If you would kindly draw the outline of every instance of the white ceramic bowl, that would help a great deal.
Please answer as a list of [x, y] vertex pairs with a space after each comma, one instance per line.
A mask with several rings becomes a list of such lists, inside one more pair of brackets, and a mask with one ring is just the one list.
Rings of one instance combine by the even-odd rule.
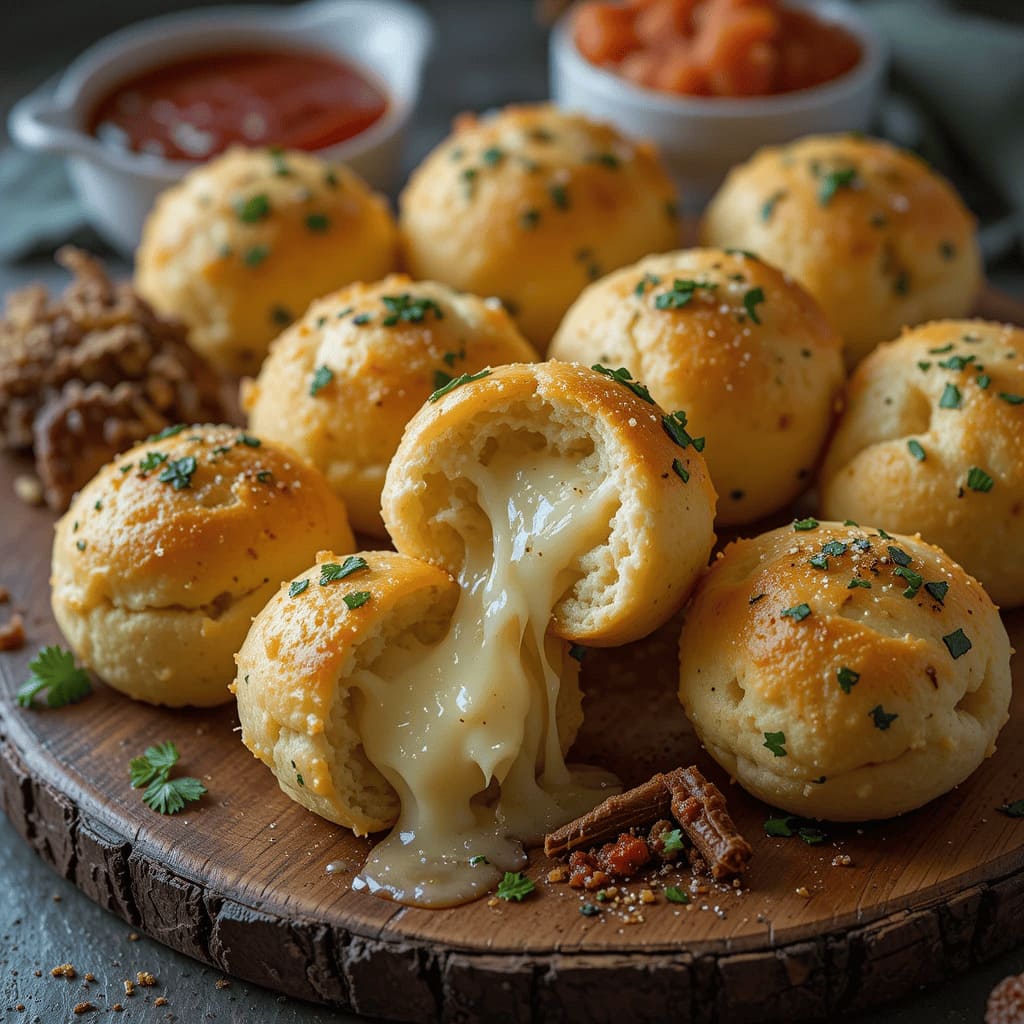
[[188, 172], [196, 164], [108, 147], [87, 132], [86, 120], [95, 103], [115, 85], [150, 68], [185, 57], [205, 53], [258, 48], [306, 49], [337, 54], [380, 83], [390, 101], [385, 115], [358, 136], [319, 151], [321, 156], [346, 163], [376, 187], [389, 190], [396, 181], [405, 129], [418, 97], [422, 67], [434, 34], [428, 16], [404, 0], [316, 0], [291, 8], [236, 6], [189, 11], [149, 20], [112, 34], [83, 53], [67, 68], [54, 92], [37, 93], [22, 99], [11, 111], [8, 130], [17, 144], [26, 149], [65, 155], [71, 181], [91, 224], [114, 246], [129, 255], [139, 241], [143, 222], [158, 193]]
[[762, 145], [785, 142], [807, 134], [867, 130], [877, 102], [885, 69], [886, 51], [882, 40], [859, 10], [838, 0], [790, 3], [810, 10], [822, 20], [842, 25], [856, 37], [862, 49], [862, 58], [851, 71], [829, 83], [807, 89], [768, 97], [726, 98], [677, 96], [637, 86], [613, 72], [594, 66], [579, 53], [573, 39], [571, 10], [558, 22], [551, 39], [551, 77], [553, 98], [558, 105], [613, 124], [628, 135], [656, 143], [681, 191], [684, 210], [691, 214], [699, 213], [731, 167], [745, 160]]

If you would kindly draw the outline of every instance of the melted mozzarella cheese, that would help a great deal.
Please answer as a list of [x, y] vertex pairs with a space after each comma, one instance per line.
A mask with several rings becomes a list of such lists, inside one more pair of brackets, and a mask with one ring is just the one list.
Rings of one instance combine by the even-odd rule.
[[562, 754], [556, 720], [558, 692], [563, 681], [574, 682], [578, 667], [564, 641], [545, 635], [554, 606], [578, 578], [577, 557], [604, 542], [618, 501], [607, 480], [590, 493], [588, 476], [570, 460], [546, 452], [526, 453], [498, 453], [488, 465], [474, 464], [462, 473], [477, 487], [477, 502], [490, 524], [490, 533], [466, 530], [460, 597], [447, 636], [433, 647], [412, 641], [384, 652], [371, 669], [360, 669], [351, 679], [359, 730], [367, 756], [399, 793], [402, 811], [393, 832], [372, 851], [361, 877], [363, 886], [412, 905], [441, 906], [466, 902], [491, 888], [503, 871], [520, 869], [526, 861], [523, 845], [592, 808], [611, 792], [617, 781], [605, 772], [567, 767]]

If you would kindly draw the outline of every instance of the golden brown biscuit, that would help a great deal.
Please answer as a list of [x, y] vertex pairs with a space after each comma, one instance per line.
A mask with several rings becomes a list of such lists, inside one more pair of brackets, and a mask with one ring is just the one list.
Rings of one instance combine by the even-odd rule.
[[257, 372], [271, 340], [290, 322], [301, 316], [313, 299], [354, 280], [375, 280], [396, 268], [397, 230], [385, 200], [346, 167], [327, 164], [311, 153], [235, 148], [190, 172], [181, 182], [162, 193], [147, 220], [137, 255], [135, 286], [158, 311], [179, 317], [190, 327], [190, 343], [218, 367], [237, 374]]
[[794, 814], [849, 822], [888, 817], [914, 809], [963, 782], [995, 748], [996, 736], [1007, 719], [1011, 690], [1009, 639], [997, 611], [980, 584], [941, 551], [917, 538], [808, 519], [728, 546], [703, 578], [686, 613], [680, 643], [680, 699], [704, 747], [738, 782], [757, 797]]
[[567, 313], [550, 347], [550, 358], [626, 369], [647, 385], [656, 401], [667, 409], [686, 409], [695, 433], [707, 436], [704, 456], [719, 496], [718, 523], [732, 525], [754, 521], [786, 505], [808, 486], [830, 427], [844, 376], [840, 340], [813, 299], [794, 281], [762, 261], [736, 251], [693, 249], [648, 258], [611, 274], [587, 288]]
[[354, 546], [344, 509], [319, 472], [289, 451], [227, 426], [180, 426], [137, 445], [105, 466], [82, 490], [57, 525], [52, 562], [52, 604], [55, 617], [76, 655], [113, 687], [135, 699], [172, 706], [212, 706], [231, 699], [227, 687], [233, 676], [233, 658], [254, 616], [283, 579], [308, 563], [317, 550], [329, 544], [344, 552]]
[[731, 172], [708, 208], [702, 228], [703, 244], [748, 249], [793, 275], [816, 298], [845, 341], [847, 365], [855, 365], [877, 344], [895, 337], [903, 327], [942, 317], [962, 317], [969, 312], [981, 282], [981, 265], [973, 218], [951, 186], [917, 157], [882, 141], [852, 135], [810, 136], [784, 146], [764, 148]]
[[243, 390], [243, 402], [254, 433], [286, 444], [319, 467], [346, 504], [355, 530], [386, 537], [380, 514], [380, 496], [387, 466], [396, 450], [406, 423], [434, 391], [462, 373], [474, 373], [487, 366], [536, 360], [536, 355], [498, 302], [460, 293], [434, 282], [415, 282], [403, 275], [393, 275], [375, 285], [355, 284], [314, 303], [300, 322], [287, 330], [274, 344], [257, 381]]
[[846, 407], [823, 467], [820, 488], [823, 513], [829, 517], [879, 523], [895, 532], [916, 529], [930, 542], [938, 545], [979, 579], [995, 602], [1007, 608], [1024, 602], [1024, 329], [982, 321], [942, 321], [909, 330], [898, 340], [881, 346], [859, 367], [850, 382]]
[[474, 544], [496, 535], [499, 526], [510, 535], [504, 557], [515, 561], [518, 522], [506, 521], [506, 492], [535, 503], [530, 515], [571, 523], [571, 537], [550, 558], [566, 560], [553, 592], [551, 631], [557, 636], [596, 646], [613, 646], [641, 638], [669, 618], [680, 607], [707, 561], [714, 541], [713, 524], [716, 496], [703, 459], [691, 441], [684, 415], [668, 416], [633, 384], [619, 382], [578, 364], [554, 362], [502, 367], [457, 388], [422, 408], [409, 424], [387, 475], [383, 497], [383, 517], [397, 550], [436, 563], [457, 576], [476, 558]]
[[406, 262], [414, 277], [434, 279], [482, 296], [497, 296], [508, 306], [527, 338], [543, 353], [567, 307], [590, 280], [650, 253], [676, 248], [678, 237], [674, 187], [650, 144], [632, 142], [608, 126], [544, 105], [510, 107], [487, 117], [462, 116], [452, 135], [437, 147], [415, 171], [401, 197], [401, 225]]

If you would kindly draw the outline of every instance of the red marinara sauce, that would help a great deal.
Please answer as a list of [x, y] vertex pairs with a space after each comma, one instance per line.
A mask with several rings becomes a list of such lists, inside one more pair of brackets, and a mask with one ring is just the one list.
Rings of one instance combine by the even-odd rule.
[[165, 64], [122, 82], [104, 96], [95, 107], [89, 120], [89, 131], [106, 144], [137, 152], [150, 153], [174, 160], [204, 161], [236, 143], [252, 146], [276, 146], [312, 151], [339, 143], [364, 131], [387, 111], [387, 95], [360, 71], [335, 57], [321, 54], [280, 50], [212, 53]]

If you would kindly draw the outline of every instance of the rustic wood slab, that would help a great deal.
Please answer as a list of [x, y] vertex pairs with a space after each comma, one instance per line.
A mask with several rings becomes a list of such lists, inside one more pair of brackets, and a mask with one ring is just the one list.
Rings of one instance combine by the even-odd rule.
[[[620, 651], [591, 651], [583, 663], [587, 718], [573, 758], [607, 766], [632, 785], [658, 770], [696, 762], [725, 790], [737, 823], [754, 845], [753, 867], [741, 891], [717, 886], [688, 907], [637, 904], [644, 922], [627, 924], [623, 911], [581, 916], [579, 893], [545, 880], [552, 863], [536, 852], [528, 870], [539, 891], [521, 904], [472, 904], [443, 912], [404, 908], [350, 889], [369, 845], [295, 805], [279, 791], [270, 773], [241, 747], [233, 706], [211, 711], [174, 711], [135, 704], [100, 684], [83, 703], [56, 711], [18, 709], [12, 698], [39, 646], [62, 640], [49, 610], [48, 581], [52, 515], [14, 499], [10, 482], [28, 463], [0, 459], [0, 579], [25, 617], [30, 641], [24, 651], [0, 655], [0, 802], [17, 829], [41, 857], [100, 904], [163, 943], [244, 979], [365, 1015], [408, 1021], [758, 1021], [822, 1017], [887, 1001], [943, 979], [1024, 941], [1024, 822], [999, 813], [1000, 804], [1024, 797], [1024, 698], [1017, 694], [997, 752], [959, 789], [898, 821], [832, 829], [820, 847], [763, 835], [770, 809], [729, 783], [700, 749], [675, 698], [677, 622]], [[163, 740], [173, 740], [182, 752], [181, 769], [204, 779], [210, 795], [174, 818], [149, 811], [128, 782], [128, 759]], [[1017, 650], [1024, 648], [1024, 609], [1004, 617]], [[1013, 659], [1016, 685], [1024, 688], [1024, 653]], [[850, 855], [850, 867], [832, 865], [839, 854]]]

